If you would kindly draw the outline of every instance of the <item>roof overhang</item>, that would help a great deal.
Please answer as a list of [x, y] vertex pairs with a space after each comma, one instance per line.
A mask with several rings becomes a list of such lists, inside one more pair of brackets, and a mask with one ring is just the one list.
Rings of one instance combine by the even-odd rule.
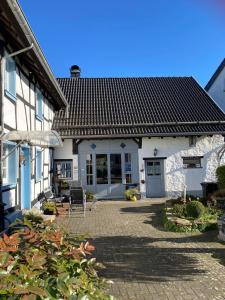
[[60, 137], [56, 131], [21, 131], [17, 130], [19, 131], [11, 131], [2, 136], [1, 139], [3, 141], [14, 141], [22, 143], [22, 142], [26, 142], [33, 146], [38, 146], [43, 148], [58, 147], [62, 147], [62, 141]]
[[33, 49], [20, 55], [31, 73], [31, 75], [34, 74], [35, 78], [39, 81], [42, 86], [48, 93], [51, 99], [50, 100], [55, 108], [57, 110], [67, 106], [67, 101], [60, 87], [51, 70], [45, 57], [25, 16], [17, 0], [0, 0], [0, 22], [1, 32], [5, 37], [7, 42], [13, 47], [13, 51], [20, 50], [29, 46], [32, 44], [34, 45]]

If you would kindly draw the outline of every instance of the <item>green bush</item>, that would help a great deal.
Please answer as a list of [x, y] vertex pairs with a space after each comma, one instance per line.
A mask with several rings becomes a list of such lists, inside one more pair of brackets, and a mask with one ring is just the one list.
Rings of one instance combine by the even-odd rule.
[[106, 281], [98, 277], [96, 269], [99, 267], [94, 258], [88, 257], [95, 248], [87, 242], [73, 237], [52, 224], [36, 224], [32, 223], [26, 219], [23, 221], [19, 221], [20, 229], [9, 236], [5, 234], [0, 241], [0, 299], [12, 299], [19, 300], [25, 299], [48, 300], [69, 299], [97, 299], [102, 300], [113, 299], [104, 292]]
[[44, 201], [43, 208], [44, 214], [51, 215], [57, 214], [56, 213], [57, 211], [55, 202], [47, 201], [45, 203]]
[[199, 218], [203, 215], [205, 211], [205, 207], [204, 206], [201, 202], [197, 201], [193, 201], [189, 202], [186, 206], [187, 217], [188, 217], [196, 219]]
[[88, 192], [84, 193], [86, 194], [86, 200], [90, 200], [91, 201], [95, 199], [94, 193], [92, 192]]
[[173, 212], [176, 216], [181, 217], [185, 217], [186, 213], [186, 205], [182, 204], [175, 204], [173, 207]]
[[132, 200], [135, 195], [139, 193], [138, 189], [129, 189], [125, 191], [125, 198], [128, 200]]
[[216, 175], [219, 189], [225, 189], [225, 165], [221, 166], [219, 166], [216, 171]]

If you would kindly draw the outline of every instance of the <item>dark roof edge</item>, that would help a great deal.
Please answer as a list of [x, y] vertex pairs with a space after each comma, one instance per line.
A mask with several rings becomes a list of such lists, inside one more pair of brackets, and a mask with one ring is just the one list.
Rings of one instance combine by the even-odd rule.
[[216, 70], [214, 74], [212, 76], [208, 82], [205, 87], [205, 90], [208, 91], [215, 81], [223, 69], [224, 69], [225, 65], [225, 59], [223, 59], [223, 60], [219, 66]]
[[[127, 124], [111, 124], [91, 125], [63, 125], [57, 124], [54, 126], [53, 124], [53, 127], [59, 129], [57, 130], [66, 129], [72, 129], [99, 128], [121, 128], [127, 127], [131, 128], [136, 127], [165, 126], [176, 126], [195, 125], [214, 125], [225, 124], [225, 121], [221, 121], [217, 120], [215, 121], [203, 121], [183, 122], [167, 122], [147, 123]], [[59, 119], [54, 119], [57, 120]]]
[[101, 135], [72, 135], [74, 136], [61, 135], [60, 132], [58, 132], [62, 139], [102, 139], [121, 138], [133, 138], [140, 137], [138, 138], [151, 137], [173, 137], [178, 136], [176, 137], [195, 136], [201, 136], [220, 135], [225, 135], [225, 129], [224, 131], [204, 132], [199, 132], [171, 133], [167, 133], [147, 134], [121, 134]]
[[43, 67], [47, 75], [50, 79], [58, 95], [61, 100], [61, 105], [63, 106], [67, 106], [67, 101], [55, 77], [53, 74], [51, 69], [46, 59], [36, 38], [24, 14], [21, 7], [18, 2], [18, 0], [6, 0], [7, 3], [9, 7], [14, 15], [26, 38], [28, 42], [28, 45], [34, 44], [34, 46], [33, 51], [34, 51], [37, 58], [39, 60]]

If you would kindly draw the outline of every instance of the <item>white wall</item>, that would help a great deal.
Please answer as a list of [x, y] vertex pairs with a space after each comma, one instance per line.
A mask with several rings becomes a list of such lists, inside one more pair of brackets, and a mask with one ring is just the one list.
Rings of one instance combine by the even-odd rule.
[[225, 68], [224, 68], [214, 82], [210, 88], [208, 92], [209, 94], [214, 100], [221, 109], [225, 112]]
[[[218, 165], [218, 161], [216, 152], [224, 143], [224, 138], [218, 134], [212, 137], [199, 137], [195, 147], [189, 147], [189, 139], [184, 137], [171, 138], [167, 137], [162, 139], [160, 138], [143, 138], [142, 149], [139, 149], [139, 164], [140, 179], [145, 180], [145, 164], [143, 158], [147, 158], [154, 157], [153, 153], [155, 148], [159, 149], [156, 157], [167, 157], [164, 164], [165, 180], [165, 188], [167, 196], [174, 197], [179, 195], [183, 192], [185, 183], [187, 186], [187, 190], [191, 193], [201, 193], [202, 188], [200, 182], [207, 182], [216, 181], [215, 172]], [[205, 156], [202, 160], [202, 168], [190, 169], [184, 169], [182, 156]], [[146, 188], [145, 184], [140, 184], [142, 193], [145, 197], [146, 192]], [[144, 172], [140, 172], [141, 169], [144, 169]], [[224, 157], [222, 163], [225, 163]]]
[[[4, 120], [5, 132], [13, 130], [43, 130], [41, 131], [51, 130], [54, 114], [54, 109], [51, 103], [44, 97], [43, 112], [44, 116], [43, 121], [39, 121], [36, 117], [36, 113], [35, 109], [36, 103], [36, 87], [40, 88], [40, 86], [29, 81], [29, 70], [24, 67], [21, 67], [19, 62], [17, 59], [16, 82], [16, 101], [14, 101], [9, 97], [6, 94], [3, 99], [3, 106]], [[35, 147], [31, 147], [32, 158], [31, 171], [31, 201], [34, 201], [37, 197], [39, 193], [49, 186], [50, 181], [49, 150], [45, 149], [43, 152], [43, 164], [42, 168], [43, 172], [42, 180], [36, 184], [35, 179]], [[20, 188], [18, 182], [15, 189], [9, 191], [3, 192], [3, 201], [7, 203], [7, 207], [20, 205]], [[19, 171], [18, 173], [18, 179], [19, 177]]]

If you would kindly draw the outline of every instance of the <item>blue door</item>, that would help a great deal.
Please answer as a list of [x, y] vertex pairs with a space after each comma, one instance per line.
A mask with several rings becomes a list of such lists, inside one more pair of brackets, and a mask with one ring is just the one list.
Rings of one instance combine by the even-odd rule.
[[30, 152], [30, 148], [23, 146], [22, 145], [20, 154], [23, 159], [24, 160], [20, 161], [21, 167], [21, 195], [20, 193], [21, 199], [21, 209], [30, 209], [31, 207], [31, 175], [30, 177], [31, 171], [30, 173], [31, 167]]

